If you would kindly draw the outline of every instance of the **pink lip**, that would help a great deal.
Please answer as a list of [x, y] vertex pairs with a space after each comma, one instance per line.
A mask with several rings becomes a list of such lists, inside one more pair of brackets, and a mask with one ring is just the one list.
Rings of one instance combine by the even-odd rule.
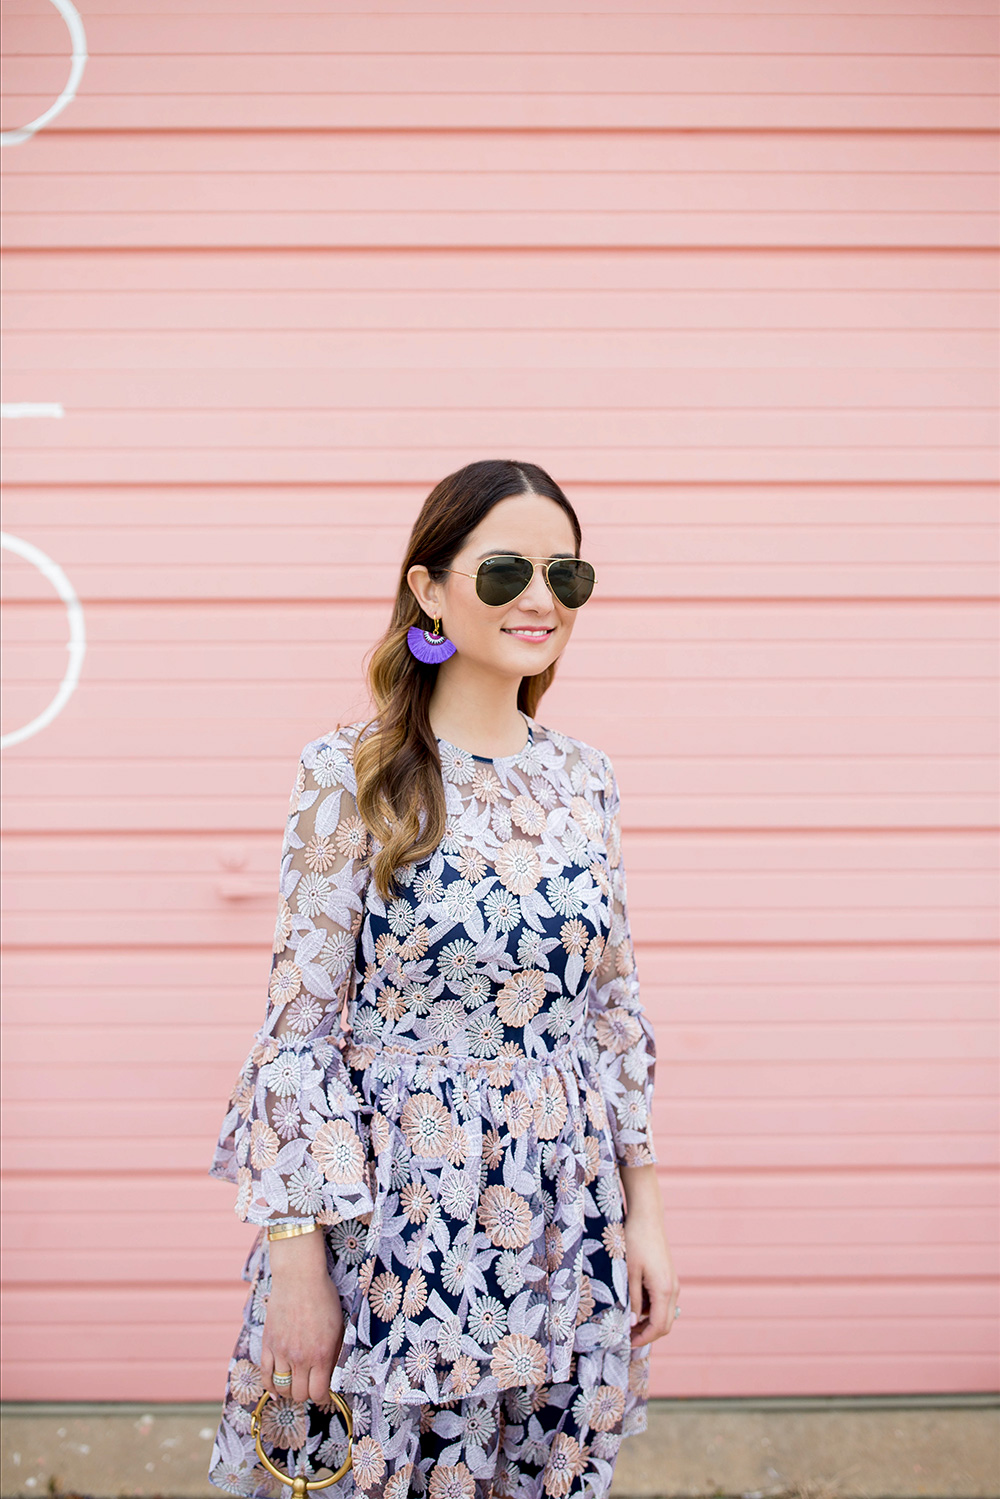
[[[522, 634], [520, 628], [510, 627], [502, 627], [502, 632], [511, 634], [534, 643], [540, 643], [547, 639], [554, 631], [554, 627], [538, 627], [539, 631], [544, 631], [544, 633], [538, 633], [533, 637], [526, 634]], [[526, 632], [534, 627], [522, 627]]]

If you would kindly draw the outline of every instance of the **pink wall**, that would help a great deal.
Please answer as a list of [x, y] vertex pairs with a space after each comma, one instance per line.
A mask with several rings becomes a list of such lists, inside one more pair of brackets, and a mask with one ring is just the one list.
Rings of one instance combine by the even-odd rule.
[[[270, 1], [102, 0], [81, 10], [90, 55], [75, 100], [33, 138], [4, 150], [7, 402], [62, 403], [64, 416], [6, 420], [6, 529], [57, 562], [81, 602], [88, 644], [77, 688], [49, 724], [6, 750], [6, 1396], [23, 1399], [214, 1399], [235, 1336], [248, 1231], [206, 1169], [226, 1094], [263, 1010], [288, 781], [301, 744], [364, 706], [356, 688], [362, 652], [381, 628], [405, 531], [434, 481], [475, 456], [526, 456], [550, 468], [580, 507], [602, 581], [541, 718], [605, 746], [620, 769], [641, 974], [659, 1042], [656, 1132], [686, 1316], [653, 1352], [654, 1395], [972, 1391], [995, 1386], [995, 689], [994, 142], [993, 0], [821, 0], [653, 2], [439, 0], [423, 15], [407, 0]], [[66, 667], [67, 612], [30, 559], [5, 551], [4, 731], [24, 726], [49, 703]], [[7, 4], [5, 128], [34, 119], [65, 85], [69, 38], [50, 0]]]

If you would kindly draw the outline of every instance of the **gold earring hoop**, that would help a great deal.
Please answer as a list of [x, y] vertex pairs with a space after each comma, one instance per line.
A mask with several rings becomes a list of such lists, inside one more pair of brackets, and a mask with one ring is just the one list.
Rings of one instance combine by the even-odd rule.
[[289, 1473], [284, 1472], [271, 1461], [263, 1450], [261, 1439], [261, 1414], [267, 1401], [271, 1398], [270, 1392], [265, 1392], [254, 1409], [251, 1420], [251, 1430], [254, 1437], [257, 1454], [262, 1464], [269, 1473], [291, 1488], [294, 1499], [299, 1499], [311, 1491], [325, 1489], [340, 1480], [352, 1467], [353, 1422], [350, 1408], [338, 1392], [330, 1390], [330, 1398], [338, 1408], [347, 1430], [348, 1451], [346, 1460], [340, 1468], [329, 1477], [319, 1480], [308, 1480], [301, 1476], [292, 1477]]

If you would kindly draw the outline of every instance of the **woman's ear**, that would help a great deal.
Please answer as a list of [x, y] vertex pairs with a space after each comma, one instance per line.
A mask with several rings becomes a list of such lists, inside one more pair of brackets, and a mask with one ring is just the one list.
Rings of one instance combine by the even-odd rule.
[[426, 566], [419, 564], [411, 567], [407, 573], [407, 582], [412, 592], [426, 615], [432, 619], [441, 615], [441, 601], [440, 597], [441, 585], [432, 580]]

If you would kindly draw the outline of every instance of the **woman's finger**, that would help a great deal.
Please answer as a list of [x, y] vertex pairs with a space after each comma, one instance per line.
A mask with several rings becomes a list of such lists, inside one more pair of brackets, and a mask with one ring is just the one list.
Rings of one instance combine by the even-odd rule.
[[643, 1283], [641, 1267], [637, 1264], [628, 1266], [628, 1280], [629, 1298], [631, 1313], [631, 1325], [633, 1332], [643, 1320]]
[[315, 1403], [328, 1402], [330, 1398], [330, 1384], [333, 1368], [333, 1361], [325, 1361], [322, 1363], [313, 1365], [309, 1373], [308, 1391], [307, 1398]]
[[[269, 1359], [269, 1377], [265, 1382], [265, 1386], [274, 1398], [285, 1399], [290, 1398], [294, 1382], [294, 1373], [291, 1359], [279, 1350], [267, 1350], [262, 1356], [262, 1376], [265, 1368], [265, 1358]], [[275, 1382], [275, 1375], [284, 1375], [293, 1372], [293, 1384]]]
[[309, 1399], [311, 1365], [300, 1363], [290, 1365], [293, 1376], [291, 1387], [284, 1390], [285, 1398], [289, 1398], [298, 1403], [303, 1403]]
[[671, 1286], [665, 1282], [655, 1282], [650, 1289], [650, 1310], [648, 1336], [650, 1341], [667, 1333], [670, 1323], [670, 1302]]

